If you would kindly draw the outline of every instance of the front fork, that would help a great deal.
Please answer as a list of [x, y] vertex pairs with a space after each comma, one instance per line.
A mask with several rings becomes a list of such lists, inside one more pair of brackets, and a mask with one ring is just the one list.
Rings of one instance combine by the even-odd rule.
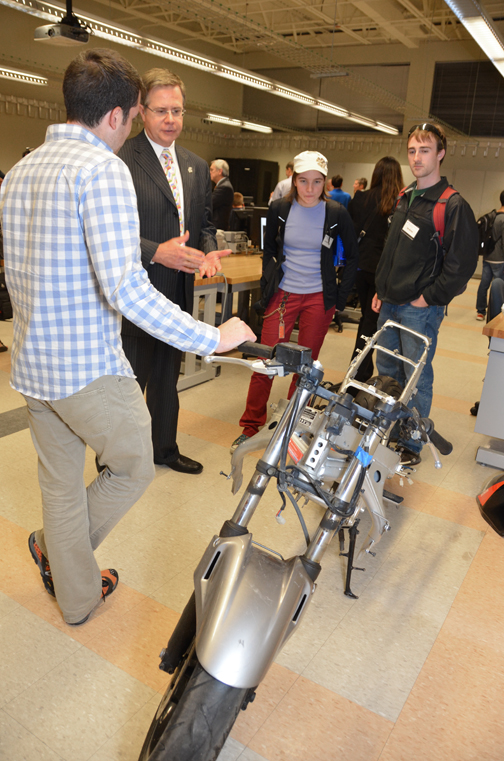
[[[298, 414], [306, 405], [314, 389], [298, 387], [295, 392], [265, 451], [231, 520], [225, 522], [220, 533], [220, 537], [240, 536], [248, 533], [247, 527], [271, 478], [275, 474], [277, 465], [281, 456], [283, 447], [293, 421], [297, 420]], [[159, 668], [169, 673], [173, 673], [190, 647], [196, 634], [196, 606], [195, 593], [193, 592], [174, 630], [166, 648], [162, 650], [160, 655], [161, 661]], [[306, 560], [306, 565], [311, 568], [311, 562]]]
[[294, 430], [292, 423], [297, 421], [300, 411], [304, 409], [313, 391], [311, 388], [304, 388], [300, 386], [296, 390], [280, 422], [277, 426], [261, 460], [260, 460], [244, 494], [231, 520], [226, 522], [225, 526], [233, 525], [245, 529], [244, 533], [263, 495], [272, 476], [276, 475], [276, 469], [282, 453], [282, 447], [288, 445], [288, 441]]
[[384, 435], [384, 431], [377, 426], [370, 426], [366, 432], [360, 445], [354, 454], [347, 469], [343, 475], [335, 494], [331, 501], [332, 506], [328, 508], [303, 557], [311, 563], [320, 564], [322, 558], [334, 535], [340, 528], [343, 522], [355, 513], [363, 485], [366, 472], [373, 459], [374, 454]]

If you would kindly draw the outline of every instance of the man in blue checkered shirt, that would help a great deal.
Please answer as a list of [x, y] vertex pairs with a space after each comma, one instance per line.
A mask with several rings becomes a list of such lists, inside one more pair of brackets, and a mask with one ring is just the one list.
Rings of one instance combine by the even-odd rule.
[[[149, 485], [154, 476], [150, 418], [139, 386], [121, 347], [121, 314], [152, 335], [183, 350], [200, 354], [225, 351], [254, 336], [246, 325], [235, 317], [219, 329], [194, 320], [159, 293], [151, 284], [141, 263], [137, 202], [131, 176], [125, 164], [115, 155], [126, 139], [139, 109], [141, 81], [133, 66], [113, 51], [96, 49], [83, 52], [68, 66], [63, 84], [68, 123], [49, 126], [44, 144], [17, 164], [5, 177], [0, 196], [0, 219], [4, 235], [5, 274], [14, 310], [11, 385], [27, 399], [31, 435], [39, 458], [39, 481], [42, 493], [44, 528], [31, 534], [28, 546], [48, 592], [55, 596], [68, 625], [86, 623], [96, 606], [116, 588], [119, 575], [112, 569], [100, 571], [93, 552]], [[98, 462], [107, 466], [86, 489], [83, 480], [86, 444], [96, 452]]]

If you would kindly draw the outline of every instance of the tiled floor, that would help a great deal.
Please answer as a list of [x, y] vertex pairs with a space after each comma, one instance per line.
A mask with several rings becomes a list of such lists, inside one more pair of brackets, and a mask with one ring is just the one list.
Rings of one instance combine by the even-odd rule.
[[[504, 542], [481, 520], [474, 497], [493, 472], [474, 463], [476, 448], [486, 438], [473, 433], [474, 421], [468, 411], [481, 394], [488, 345], [475, 318], [476, 280], [456, 300], [442, 326], [435, 362], [435, 394], [432, 415], [440, 432], [454, 442], [454, 451], [437, 471], [427, 452], [411, 484], [392, 486], [406, 498], [400, 508], [388, 507], [392, 529], [378, 546], [376, 558], [365, 557], [366, 573], [354, 573], [353, 588], [360, 598], [354, 601], [342, 595], [344, 567], [335, 544], [326, 555], [316, 595], [302, 626], [282, 652], [259, 689], [256, 701], [241, 715], [221, 755], [220, 761], [493, 761], [504, 760]], [[202, 476], [183, 476], [159, 466], [154, 484], [97, 551], [101, 565], [118, 569], [122, 581], [116, 593], [86, 626], [74, 631], [64, 624], [55, 601], [46, 594], [27, 548], [27, 535], [41, 523], [35, 454], [27, 428], [22, 398], [7, 385], [11, 354], [0, 354], [0, 459], [2, 466], [0, 497], [0, 761], [136, 761], [144, 735], [168, 679], [157, 667], [158, 657], [191, 591], [192, 573], [207, 543], [237, 503], [220, 471], [229, 468], [229, 443], [236, 437], [249, 377], [246, 369], [224, 366], [218, 379], [181, 393], [180, 439], [181, 451], [205, 463]], [[274, 521], [278, 500], [271, 490], [252, 525], [255, 537], [286, 555], [301, 548], [303, 539], [294, 515], [288, 512], [285, 527]], [[329, 332], [321, 356], [328, 380], [341, 380], [353, 348], [356, 326], [346, 326], [343, 334]], [[304, 511], [311, 527], [320, 519], [319, 508], [310, 504]], [[12, 325], [0, 322], [0, 338], [10, 346]], [[286, 391], [288, 379], [276, 380], [272, 399]], [[89, 453], [85, 478], [94, 478], [93, 455]], [[248, 456], [245, 468], [249, 475], [255, 460]]]

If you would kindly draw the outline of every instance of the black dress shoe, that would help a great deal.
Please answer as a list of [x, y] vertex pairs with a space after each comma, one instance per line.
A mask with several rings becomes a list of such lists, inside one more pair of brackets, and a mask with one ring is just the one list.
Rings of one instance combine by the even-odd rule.
[[170, 462], [155, 461], [154, 459], [155, 464], [165, 465], [170, 468], [178, 472], [189, 474], [198, 474], [202, 472], [203, 468], [202, 464], [179, 453], [179, 457], [175, 460]]

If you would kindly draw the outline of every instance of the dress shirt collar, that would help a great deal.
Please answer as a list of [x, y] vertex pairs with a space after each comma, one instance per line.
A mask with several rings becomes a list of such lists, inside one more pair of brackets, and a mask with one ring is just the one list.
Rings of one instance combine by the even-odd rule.
[[144, 131], [147, 139], [151, 145], [159, 161], [162, 163], [161, 155], [164, 151], [168, 151], [172, 157], [174, 162], [178, 167], [177, 157], [175, 147], [175, 140], [168, 148], [154, 142], [147, 134], [144, 129]]
[[113, 153], [112, 148], [95, 134], [83, 126], [76, 124], [67, 124], [58, 124], [50, 125], [47, 129], [45, 142], [49, 143], [59, 140], [65, 139], [84, 140], [97, 147], [103, 148]]

